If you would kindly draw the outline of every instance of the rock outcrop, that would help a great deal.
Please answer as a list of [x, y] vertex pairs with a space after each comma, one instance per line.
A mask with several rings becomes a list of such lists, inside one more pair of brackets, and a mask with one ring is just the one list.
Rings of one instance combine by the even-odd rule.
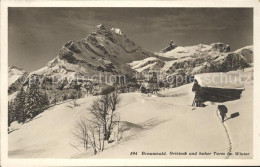
[[170, 51], [176, 48], [178, 46], [172, 41], [174, 40], [171, 40], [168, 46], [160, 51], [161, 53], [165, 53]]
[[225, 44], [218, 42], [220, 43], [215, 43], [211, 44], [212, 50], [211, 48], [212, 51], [225, 52], [230, 52], [230, 46], [229, 45], [225, 45]]

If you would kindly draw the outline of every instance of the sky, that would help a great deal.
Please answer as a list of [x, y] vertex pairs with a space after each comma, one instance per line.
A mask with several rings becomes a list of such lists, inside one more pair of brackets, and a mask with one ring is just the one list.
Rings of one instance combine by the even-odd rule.
[[217, 42], [222, 42], [230, 45], [232, 51], [239, 48], [253, 44], [253, 8], [100, 8], [24, 8], [8, 8], [8, 66], [14, 65], [27, 71], [33, 71], [43, 67], [51, 60], [55, 58], [63, 45], [70, 40], [79, 40], [87, 36], [97, 25], [101, 23], [110, 28], [120, 28], [125, 35], [143, 48], [152, 52], [157, 52], [164, 48], [168, 45], [171, 39], [179, 46], [185, 46], [196, 45], [202, 42], [206, 44]]

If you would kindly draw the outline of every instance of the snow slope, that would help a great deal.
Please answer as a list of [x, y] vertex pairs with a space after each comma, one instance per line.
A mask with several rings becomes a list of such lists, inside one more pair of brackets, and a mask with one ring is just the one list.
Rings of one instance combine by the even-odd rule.
[[153, 70], [157, 70], [161, 68], [164, 64], [165, 63], [161, 60], [155, 57], [150, 57], [143, 60], [135, 61], [134, 61], [130, 63], [128, 63], [131, 67], [133, 69], [137, 71], [138, 72], [148, 71]]
[[163, 53], [161, 52], [156, 54], [160, 55], [159, 56], [171, 58], [182, 58], [195, 55], [195, 54], [199, 54], [201, 52], [206, 52], [217, 51], [213, 49], [213, 47], [215, 44], [219, 44], [223, 45], [225, 44], [218, 43], [214, 43], [209, 45], [204, 44], [200, 44], [191, 46], [178, 46], [175, 48], [167, 52]]
[[[253, 85], [249, 81], [245, 86], [245, 90], [242, 94], [242, 99], [223, 103], [228, 107], [228, 118], [232, 113], [239, 112], [240, 116], [228, 119], [224, 124], [222, 124], [216, 110], [218, 104], [208, 103], [205, 108], [197, 108], [191, 106], [194, 95], [191, 90], [192, 84], [185, 85], [177, 88], [166, 89], [159, 92], [161, 96], [155, 96], [149, 97], [145, 94], [137, 93], [132, 93], [122, 94], [122, 102], [118, 111], [122, 122], [128, 122], [129, 128], [138, 128], [139, 130], [124, 139], [117, 145], [112, 145], [92, 158], [252, 158], [253, 116], [253, 111], [252, 107], [253, 99]], [[72, 133], [75, 122], [83, 116], [88, 116], [87, 108], [96, 97], [91, 97], [83, 98], [79, 100], [80, 106], [75, 108], [70, 100], [50, 108], [33, 120], [23, 125], [13, 123], [11, 127], [14, 131], [9, 134], [9, 156], [13, 158], [15, 157], [32, 158], [89, 158], [91, 154], [79, 151], [71, 146], [71, 142], [73, 142]], [[249, 155], [230, 156], [224, 155], [212, 155], [214, 152], [226, 152], [230, 151], [235, 152], [248, 152]], [[198, 155], [170, 155], [170, 152], [197, 152]], [[142, 155], [142, 152], [150, 152], [154, 153], [163, 152], [167, 152], [167, 156]], [[252, 80], [252, 69], [239, 71]], [[211, 152], [211, 155], [200, 155], [199, 152]], [[132, 151], [139, 153], [135, 156], [130, 155]]]
[[[65, 101], [67, 102], [52, 107], [43, 113], [39, 115], [33, 120], [23, 125], [13, 123], [12, 127], [13, 132], [9, 134], [9, 156], [20, 157], [43, 158], [51, 157], [54, 158], [69, 158], [71, 154], [75, 153], [75, 150], [71, 147], [70, 143], [72, 136], [72, 132], [74, 125], [79, 118], [86, 113], [85, 111], [86, 107], [88, 107], [90, 102], [84, 101], [84, 104], [74, 109], [71, 101]], [[79, 102], [80, 104], [83, 102]]]
[[187, 46], [185, 47], [179, 46], [172, 50], [163, 54], [164, 53], [162, 53], [157, 54], [164, 57], [179, 58], [190, 56], [195, 54], [199, 48], [199, 45], [194, 45], [196, 46]]

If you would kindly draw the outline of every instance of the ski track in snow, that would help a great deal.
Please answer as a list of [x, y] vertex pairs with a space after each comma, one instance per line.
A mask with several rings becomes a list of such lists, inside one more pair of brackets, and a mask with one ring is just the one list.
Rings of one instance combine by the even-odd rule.
[[[222, 123], [222, 121], [218, 114], [218, 110], [216, 110], [216, 114], [218, 118], [222, 124], [224, 128], [228, 141], [229, 144], [228, 153], [230, 153], [232, 152], [232, 141], [228, 131], [228, 129], [224, 123]], [[170, 107], [175, 107], [178, 105], [171, 105], [166, 103], [160, 102], [153, 100], [149, 100], [152, 102], [158, 103], [159, 104], [166, 105]], [[230, 155], [231, 154], [227, 154], [229, 155], [226, 155], [225, 159], [229, 159]], [[186, 109], [186, 111], [185, 114], [187, 111]]]
[[[216, 110], [216, 115], [219, 119], [223, 126], [225, 130], [225, 134], [226, 133], [229, 144], [229, 148], [228, 153], [230, 153], [231, 153], [232, 149], [232, 142], [229, 134], [228, 129], [224, 123], [224, 121], [222, 124], [222, 121], [220, 117], [219, 118], [218, 110]], [[231, 154], [228, 154], [225, 158], [225, 159], [229, 159], [230, 155]]]
[[[222, 121], [218, 114], [218, 110], [216, 110], [216, 114], [218, 118], [221, 122], [225, 130], [226, 135], [229, 143], [228, 153], [230, 153], [232, 152], [232, 143], [231, 138], [229, 134], [228, 129], [224, 123], [222, 123]], [[152, 102], [158, 103], [159, 104], [166, 105], [170, 107], [175, 107], [178, 105], [171, 105], [166, 103], [160, 102], [153, 100], [149, 100]], [[231, 154], [228, 154], [225, 158], [225, 159], [229, 159], [230, 155]], [[187, 110], [186, 111], [187, 113]]]

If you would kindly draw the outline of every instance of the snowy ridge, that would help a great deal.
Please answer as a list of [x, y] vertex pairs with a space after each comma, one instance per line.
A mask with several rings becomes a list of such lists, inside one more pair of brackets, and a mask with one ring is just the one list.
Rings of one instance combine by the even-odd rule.
[[14, 66], [10, 66], [8, 69], [8, 86], [9, 86], [11, 85], [15, 82], [26, 73], [23, 69], [18, 68]]
[[211, 45], [207, 45], [199, 44], [200, 45], [189, 46], [181, 47], [183, 46], [178, 46], [174, 49], [165, 53], [158, 53], [159, 56], [165, 57], [176, 58], [180, 58], [194, 55], [194, 54], [199, 52], [200, 51], [207, 51], [211, 49]]
[[30, 76], [34, 74], [46, 76], [50, 76], [55, 77], [55, 76], [71, 78], [75, 78], [75, 74], [80, 73], [87, 73], [87, 71], [79, 65], [75, 64], [68, 63], [67, 61], [59, 59], [60, 58], [55, 58], [55, 59], [51, 61], [44, 67], [38, 70], [32, 72], [28, 75]]
[[[244, 68], [253, 66], [253, 46], [244, 47], [233, 52], [230, 52], [230, 46], [220, 42], [214, 43], [208, 45], [204, 44], [200, 44], [192, 46], [187, 46], [185, 47], [181, 46], [177, 46], [172, 40], [167, 48], [156, 54], [159, 55], [156, 60], [156, 61], [160, 60], [164, 62], [160, 64], [157, 68], [152, 68], [157, 64], [154, 61], [149, 63], [149, 59], [145, 59], [142, 61], [140, 61], [129, 63], [132, 69], [136, 70], [138, 72], [154, 70], [155, 69], [163, 75], [162, 79], [163, 78], [170, 76], [181, 74], [190, 75], [194, 75], [202, 73], [215, 72], [225, 72]], [[162, 57], [166, 57], [174, 60], [162, 60]]]
[[165, 61], [165, 64], [161, 70], [161, 72], [166, 72], [170, 70], [175, 64], [182, 63], [186, 61], [191, 61], [195, 59], [191, 57], [183, 57], [185, 58], [181, 58], [176, 60], [169, 61]]
[[251, 46], [246, 46], [236, 50], [236, 51], [233, 52], [235, 53], [240, 53], [242, 50], [247, 49], [253, 51], [253, 45], [249, 45]]

